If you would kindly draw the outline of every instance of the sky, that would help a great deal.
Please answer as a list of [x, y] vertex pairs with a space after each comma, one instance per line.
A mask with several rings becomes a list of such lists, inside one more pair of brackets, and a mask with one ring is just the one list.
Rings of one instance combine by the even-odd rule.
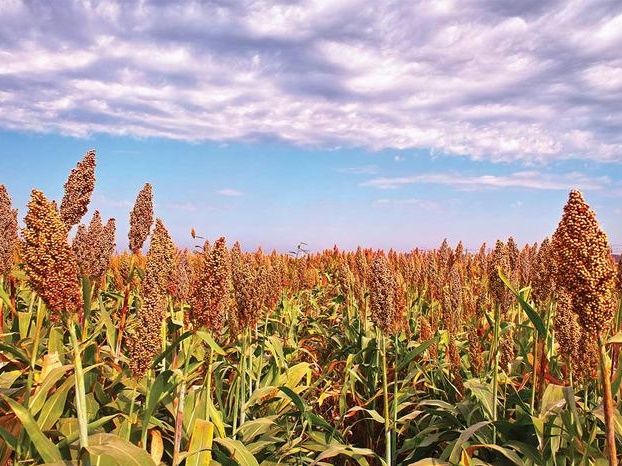
[[88, 149], [97, 149], [97, 184], [91, 207], [118, 221], [118, 249], [125, 249], [129, 211], [143, 182], [153, 183], [157, 212], [180, 245], [191, 246], [190, 228], [211, 239], [223, 235], [251, 250], [258, 246], [287, 252], [303, 240], [312, 251], [336, 245], [350, 249], [358, 245], [404, 250], [435, 247], [445, 238], [454, 244], [461, 240], [470, 248], [512, 235], [521, 243], [539, 241], [554, 231], [569, 189], [581, 188], [618, 251], [622, 247], [622, 4], [617, 1], [466, 0], [456, 1], [224, 1], [180, 2], [68, 1], [56, 2], [0, 0], [0, 183], [6, 184], [22, 217], [33, 186], [59, 200], [67, 173]]

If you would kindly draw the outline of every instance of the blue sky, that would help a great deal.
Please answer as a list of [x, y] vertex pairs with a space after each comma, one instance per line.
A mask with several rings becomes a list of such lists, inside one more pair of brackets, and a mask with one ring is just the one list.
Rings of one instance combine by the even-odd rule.
[[0, 3], [0, 183], [6, 184], [22, 214], [31, 187], [37, 187], [59, 200], [67, 173], [89, 147], [98, 150], [97, 186], [92, 207], [118, 219], [118, 248], [126, 248], [127, 217], [137, 192], [146, 180], [155, 186], [156, 209], [180, 244], [191, 245], [190, 227], [212, 238], [223, 234], [250, 249], [259, 245], [286, 251], [302, 240], [315, 250], [336, 244], [347, 249], [359, 245], [403, 249], [437, 246], [445, 237], [455, 244], [461, 238], [470, 248], [512, 235], [520, 242], [538, 241], [553, 231], [570, 188], [581, 188], [619, 251], [622, 244], [622, 3], [609, 0], [569, 1], [401, 1], [371, 6], [362, 0], [232, 1], [128, 2], [106, 1], [49, 3], [11, 0]]
[[461, 239], [473, 249], [483, 242], [514, 235], [521, 242], [539, 240], [554, 230], [567, 195], [567, 186], [584, 187], [584, 191], [614, 243], [619, 243], [622, 218], [619, 193], [622, 171], [619, 164], [569, 161], [526, 167], [520, 163], [495, 163], [413, 150], [313, 149], [282, 143], [191, 143], [161, 139], [139, 139], [128, 137], [94, 136], [86, 139], [63, 136], [4, 132], [0, 134], [0, 174], [22, 212], [32, 186], [42, 189], [51, 197], [60, 199], [66, 175], [87, 148], [96, 147], [98, 152], [97, 184], [92, 203], [105, 217], [116, 217], [119, 227], [118, 247], [126, 248], [127, 219], [136, 194], [145, 181], [154, 185], [157, 216], [163, 217], [179, 244], [191, 246], [190, 227], [211, 238], [221, 235], [240, 241], [249, 249], [259, 246], [286, 250], [305, 240], [314, 250], [336, 245], [351, 249], [359, 244], [382, 248], [436, 247], [445, 236], [454, 243]]

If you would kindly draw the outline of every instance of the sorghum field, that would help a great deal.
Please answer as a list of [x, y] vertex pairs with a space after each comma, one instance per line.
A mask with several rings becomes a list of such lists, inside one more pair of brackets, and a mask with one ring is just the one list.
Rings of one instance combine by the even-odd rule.
[[130, 219], [129, 243], [115, 244], [115, 221], [87, 211], [95, 182], [96, 155], [91, 150], [68, 176], [64, 197], [58, 203], [33, 189], [21, 229], [7, 189], [0, 187], [0, 312], [0, 464], [171, 465], [429, 465], [433, 464], [556, 465], [618, 464], [622, 424], [618, 406], [622, 397], [620, 278], [606, 235], [580, 192], [571, 191], [556, 231], [541, 243], [519, 247], [512, 238], [467, 253], [461, 245], [441, 244], [437, 250], [402, 252], [363, 249], [291, 255], [259, 250], [249, 253], [221, 238], [206, 238], [192, 229], [193, 250], [178, 249], [168, 234], [165, 221], [153, 213], [153, 191], [149, 183], [139, 192]]

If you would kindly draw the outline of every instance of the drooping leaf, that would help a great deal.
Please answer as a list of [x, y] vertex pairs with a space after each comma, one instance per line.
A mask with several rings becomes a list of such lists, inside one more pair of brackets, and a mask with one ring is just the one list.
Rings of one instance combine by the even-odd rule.
[[18, 417], [31, 440], [37, 451], [45, 462], [54, 462], [61, 461], [62, 457], [58, 448], [43, 433], [32, 416], [27, 409], [15, 401], [4, 395], [0, 395]]

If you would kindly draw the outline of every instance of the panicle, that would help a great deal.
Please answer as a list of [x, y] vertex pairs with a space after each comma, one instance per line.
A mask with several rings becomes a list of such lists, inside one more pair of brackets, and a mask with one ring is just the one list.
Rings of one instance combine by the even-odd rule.
[[555, 334], [555, 339], [558, 344], [559, 352], [565, 361], [572, 364], [572, 366], [576, 366], [577, 357], [580, 351], [582, 332], [576, 315], [573, 311], [572, 304], [571, 295], [563, 290], [560, 290], [557, 295], [556, 305], [553, 323]]
[[377, 327], [381, 329], [384, 334], [390, 335], [401, 329], [403, 325], [403, 317], [405, 302], [403, 298], [403, 285], [398, 281], [396, 276], [389, 266], [389, 262], [384, 254], [377, 254], [372, 263], [371, 271], [370, 296], [370, 302], [371, 316], [372, 320]]
[[254, 327], [257, 321], [262, 303], [261, 286], [259, 278], [248, 258], [243, 255], [240, 248], [240, 244], [237, 241], [231, 251], [231, 273], [233, 288], [233, 293], [236, 306], [235, 313], [232, 320], [237, 330], [242, 330]]
[[0, 184], [0, 275], [4, 276], [8, 274], [13, 266], [14, 258], [18, 243], [17, 210], [12, 208], [12, 200], [5, 186]]
[[30, 285], [39, 295], [47, 305], [52, 320], [58, 321], [62, 313], [82, 312], [82, 295], [78, 278], [79, 269], [75, 255], [69, 245], [67, 239], [68, 231], [54, 204], [46, 199], [43, 193], [33, 189], [25, 218], [25, 227], [22, 234], [23, 238], [23, 256], [24, 266]]
[[64, 194], [60, 208], [60, 217], [69, 230], [74, 225], [78, 224], [87, 211], [91, 196], [95, 186], [95, 179], [96, 155], [95, 150], [89, 150], [75, 168], [70, 173], [64, 187]]
[[552, 247], [549, 238], [545, 238], [542, 242], [536, 253], [534, 261], [533, 284], [533, 288], [532, 292], [534, 300], [541, 306], [552, 297], [554, 286], [554, 258], [552, 254]]
[[104, 226], [99, 212], [95, 211], [89, 224], [88, 228], [83, 225], [79, 225], [76, 234], [72, 243], [72, 248], [77, 258], [81, 274], [97, 283], [101, 279], [106, 275], [115, 246], [115, 220], [110, 218]]
[[143, 282], [143, 289], [154, 288], [159, 294], [166, 294], [168, 290], [169, 277], [174, 273], [175, 256], [176, 250], [171, 238], [166, 228], [161, 220], [157, 219], [154, 231], [146, 258], [145, 276]]
[[181, 302], [186, 302], [188, 299], [190, 291], [190, 284], [192, 273], [192, 266], [189, 255], [188, 250], [178, 251], [175, 261], [175, 271], [171, 277], [169, 285], [169, 292]]
[[478, 329], [474, 324], [470, 329], [467, 335], [468, 343], [468, 354], [472, 372], [475, 377], [478, 377], [482, 372], [484, 365], [483, 354], [484, 352], [481, 337], [479, 334]]
[[129, 241], [129, 248], [135, 255], [139, 252], [147, 238], [151, 229], [153, 222], [153, 197], [151, 184], [147, 183], [141, 190], [138, 195], [130, 215], [130, 227], [128, 235]]
[[497, 240], [495, 247], [490, 256], [488, 271], [488, 284], [490, 292], [494, 302], [498, 305], [503, 312], [510, 306], [511, 302], [510, 292], [499, 276], [499, 271], [503, 272], [506, 276], [510, 276], [510, 261], [508, 252], [505, 244], [501, 241]]
[[587, 334], [597, 336], [607, 332], [611, 323], [614, 311], [615, 275], [608, 238], [599, 225], [594, 212], [587, 204], [579, 191], [571, 191], [561, 220], [553, 236], [553, 252], [555, 260], [555, 285], [570, 295], [571, 307]]
[[231, 264], [225, 238], [221, 236], [211, 248], [207, 242], [198, 264], [198, 268], [193, 277], [190, 300], [191, 310], [189, 317], [192, 324], [197, 328], [203, 327], [215, 333], [220, 332], [223, 327], [230, 307], [231, 293]]
[[154, 358], [161, 350], [161, 342], [160, 333], [166, 305], [166, 299], [168, 280], [173, 271], [175, 256], [175, 248], [168, 232], [163, 223], [158, 219], [154, 230], [146, 260], [145, 274], [142, 286], [142, 292], [143, 300], [137, 314], [137, 325], [132, 334], [128, 344], [130, 352], [130, 367], [133, 374], [137, 379], [141, 378], [147, 371], [151, 365]]

